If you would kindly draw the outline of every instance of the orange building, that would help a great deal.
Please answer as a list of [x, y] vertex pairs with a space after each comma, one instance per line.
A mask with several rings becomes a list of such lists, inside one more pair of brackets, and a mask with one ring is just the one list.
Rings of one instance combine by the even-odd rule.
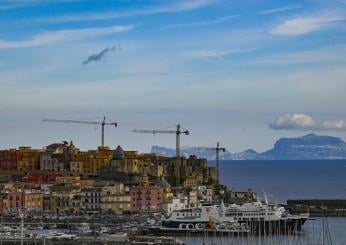
[[21, 160], [21, 156], [19, 151], [15, 149], [11, 149], [7, 150], [1, 150], [0, 153], [0, 169], [3, 170], [16, 170], [17, 168], [17, 162]]

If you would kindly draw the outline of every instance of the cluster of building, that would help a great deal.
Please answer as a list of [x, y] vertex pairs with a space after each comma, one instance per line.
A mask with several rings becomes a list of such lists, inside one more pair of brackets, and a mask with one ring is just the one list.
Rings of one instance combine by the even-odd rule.
[[52, 144], [42, 149], [33, 149], [30, 147], [19, 147], [19, 149], [0, 150], [0, 170], [17, 170], [18, 174], [25, 173], [25, 182], [43, 182], [50, 178], [54, 178], [60, 174], [68, 174], [71, 176], [80, 176], [84, 178], [93, 178], [101, 175], [106, 167], [112, 167], [114, 172], [123, 173], [126, 175], [137, 175], [145, 172], [149, 175], [158, 177], [165, 176], [170, 184], [177, 186], [193, 186], [204, 183], [215, 181], [215, 167], [207, 167], [207, 160], [198, 158], [193, 156], [186, 158], [182, 157], [178, 159], [176, 158], [166, 157], [153, 153], [140, 153], [137, 151], [124, 151], [119, 145], [114, 151], [107, 147], [100, 147], [96, 150], [81, 151], [71, 143], [63, 142], [65, 143]]
[[17, 211], [21, 209], [46, 212], [72, 214], [90, 214], [136, 212], [170, 210], [187, 206], [197, 206], [202, 202], [212, 202], [215, 198], [215, 181], [216, 175], [215, 168], [207, 166], [207, 160], [191, 156], [187, 158], [165, 157], [161, 155], [152, 153], [140, 153], [136, 151], [125, 151], [119, 146], [113, 150], [107, 147], [100, 147], [96, 150], [81, 151], [71, 142], [65, 142], [50, 145], [42, 149], [33, 149], [29, 147], [19, 147], [18, 149], [0, 150], [0, 213]]

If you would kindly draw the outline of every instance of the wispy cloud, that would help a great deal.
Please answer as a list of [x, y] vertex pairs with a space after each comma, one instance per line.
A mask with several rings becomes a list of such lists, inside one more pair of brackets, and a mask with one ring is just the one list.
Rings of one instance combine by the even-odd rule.
[[280, 35], [295, 36], [317, 31], [321, 29], [325, 28], [337, 22], [344, 21], [346, 20], [346, 15], [338, 13], [328, 13], [326, 14], [317, 14], [309, 16], [299, 17], [290, 19], [285, 21], [277, 26], [271, 30], [271, 34]]
[[170, 13], [179, 12], [192, 10], [201, 8], [206, 7], [218, 1], [216, 0], [180, 0], [172, 2], [171, 0], [169, 4], [161, 5], [144, 8], [132, 9], [115, 11], [101, 12], [93, 12], [78, 14], [65, 15], [48, 18], [45, 17], [37, 20], [42, 20], [46, 22], [57, 23], [69, 22], [84, 21], [102, 20], [120, 18], [124, 17], [143, 16], [148, 15]]
[[239, 17], [239, 15], [231, 15], [227, 16], [219, 17], [218, 18], [211, 20], [195, 22], [188, 23], [174, 24], [168, 25], [160, 29], [169, 29], [180, 28], [184, 28], [197, 27], [214, 25], [223, 23], [231, 19], [233, 19]]
[[284, 12], [292, 10], [301, 8], [301, 6], [297, 4], [293, 5], [289, 5], [277, 8], [267, 9], [257, 12], [260, 14], [273, 14], [281, 12]]
[[247, 48], [227, 49], [228, 48], [222, 49], [217, 49], [203, 50], [199, 50], [190, 52], [190, 56], [196, 58], [220, 58], [225, 57], [231, 55], [245, 53], [251, 52], [256, 50], [258, 48], [252, 47], [251, 48]]
[[254, 60], [254, 63], [259, 64], [279, 65], [300, 64], [324, 63], [346, 63], [346, 45], [333, 45], [335, 46], [321, 48], [313, 50], [305, 50], [297, 52], [277, 54], [259, 58], [261, 59]]
[[61, 30], [42, 33], [34, 36], [30, 39], [17, 41], [4, 40], [0, 40], [0, 48], [18, 48], [31, 47], [42, 46], [60, 42], [73, 41], [80, 40], [88, 38], [94, 38], [100, 36], [117, 33], [124, 32], [131, 30], [134, 26], [130, 25], [128, 26], [116, 26], [97, 28], [72, 29]]
[[2, 2], [0, 4], [0, 11], [3, 10], [7, 10], [21, 8], [31, 6], [46, 4], [50, 4], [54, 3], [55, 4], [59, 4], [68, 2], [72, 2], [87, 1], [85, 0], [2, 0]]
[[335, 131], [342, 130], [346, 130], [346, 122], [342, 120], [334, 121], [328, 121], [320, 123], [315, 122], [315, 121], [312, 117], [305, 114], [287, 114], [281, 117], [280, 117], [273, 122], [269, 123], [269, 127], [276, 130], [333, 130], [331, 131], [337, 130]]
[[104, 58], [107, 53], [112, 52], [121, 49], [115, 46], [114, 46], [110, 48], [108, 48], [108, 47], [99, 52], [100, 53], [90, 55], [82, 64], [85, 65], [89, 64], [91, 62], [97, 62]]
[[18, 8], [25, 6], [26, 5], [20, 4], [7, 4], [3, 5], [0, 5], [0, 11], [13, 9]]
[[288, 11], [301, 8], [301, 6], [299, 5], [288, 5], [286, 6], [275, 8], [263, 10], [257, 13], [265, 15], [269, 14], [273, 14], [275, 13]]

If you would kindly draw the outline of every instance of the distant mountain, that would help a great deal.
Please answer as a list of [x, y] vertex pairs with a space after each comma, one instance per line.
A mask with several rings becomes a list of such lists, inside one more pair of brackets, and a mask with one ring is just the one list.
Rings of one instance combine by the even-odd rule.
[[274, 148], [268, 151], [261, 153], [261, 158], [266, 159], [342, 159], [346, 158], [346, 143], [341, 139], [336, 137], [328, 136], [319, 136], [314, 134], [310, 134], [302, 137], [294, 138], [281, 138], [275, 143]]
[[260, 153], [258, 153], [254, 150], [253, 149], [249, 149], [239, 153], [233, 153], [229, 159], [226, 160], [255, 160], [259, 157]]
[[[340, 138], [329, 136], [321, 136], [313, 134], [309, 134], [304, 136], [295, 138], [282, 138], [275, 142], [273, 149], [260, 153], [258, 153], [251, 149], [238, 153], [231, 153], [227, 151], [221, 155], [220, 159], [227, 160], [289, 160], [324, 159], [346, 159], [346, 143]], [[185, 156], [194, 155], [211, 160], [215, 160], [215, 151], [198, 149], [194, 148], [184, 147], [181, 150], [181, 154]], [[152, 152], [156, 152], [168, 156], [175, 156], [175, 149], [168, 148], [157, 146], [152, 146]]]

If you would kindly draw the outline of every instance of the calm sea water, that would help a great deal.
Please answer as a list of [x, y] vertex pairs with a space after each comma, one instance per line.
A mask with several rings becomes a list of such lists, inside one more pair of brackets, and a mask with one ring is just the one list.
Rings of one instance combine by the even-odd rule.
[[222, 184], [232, 187], [240, 191], [250, 188], [261, 195], [265, 192], [272, 201], [279, 201], [284, 202], [288, 199], [305, 198], [321, 198], [346, 199], [346, 160], [311, 160], [307, 161], [225, 161], [221, 162], [220, 179]]

